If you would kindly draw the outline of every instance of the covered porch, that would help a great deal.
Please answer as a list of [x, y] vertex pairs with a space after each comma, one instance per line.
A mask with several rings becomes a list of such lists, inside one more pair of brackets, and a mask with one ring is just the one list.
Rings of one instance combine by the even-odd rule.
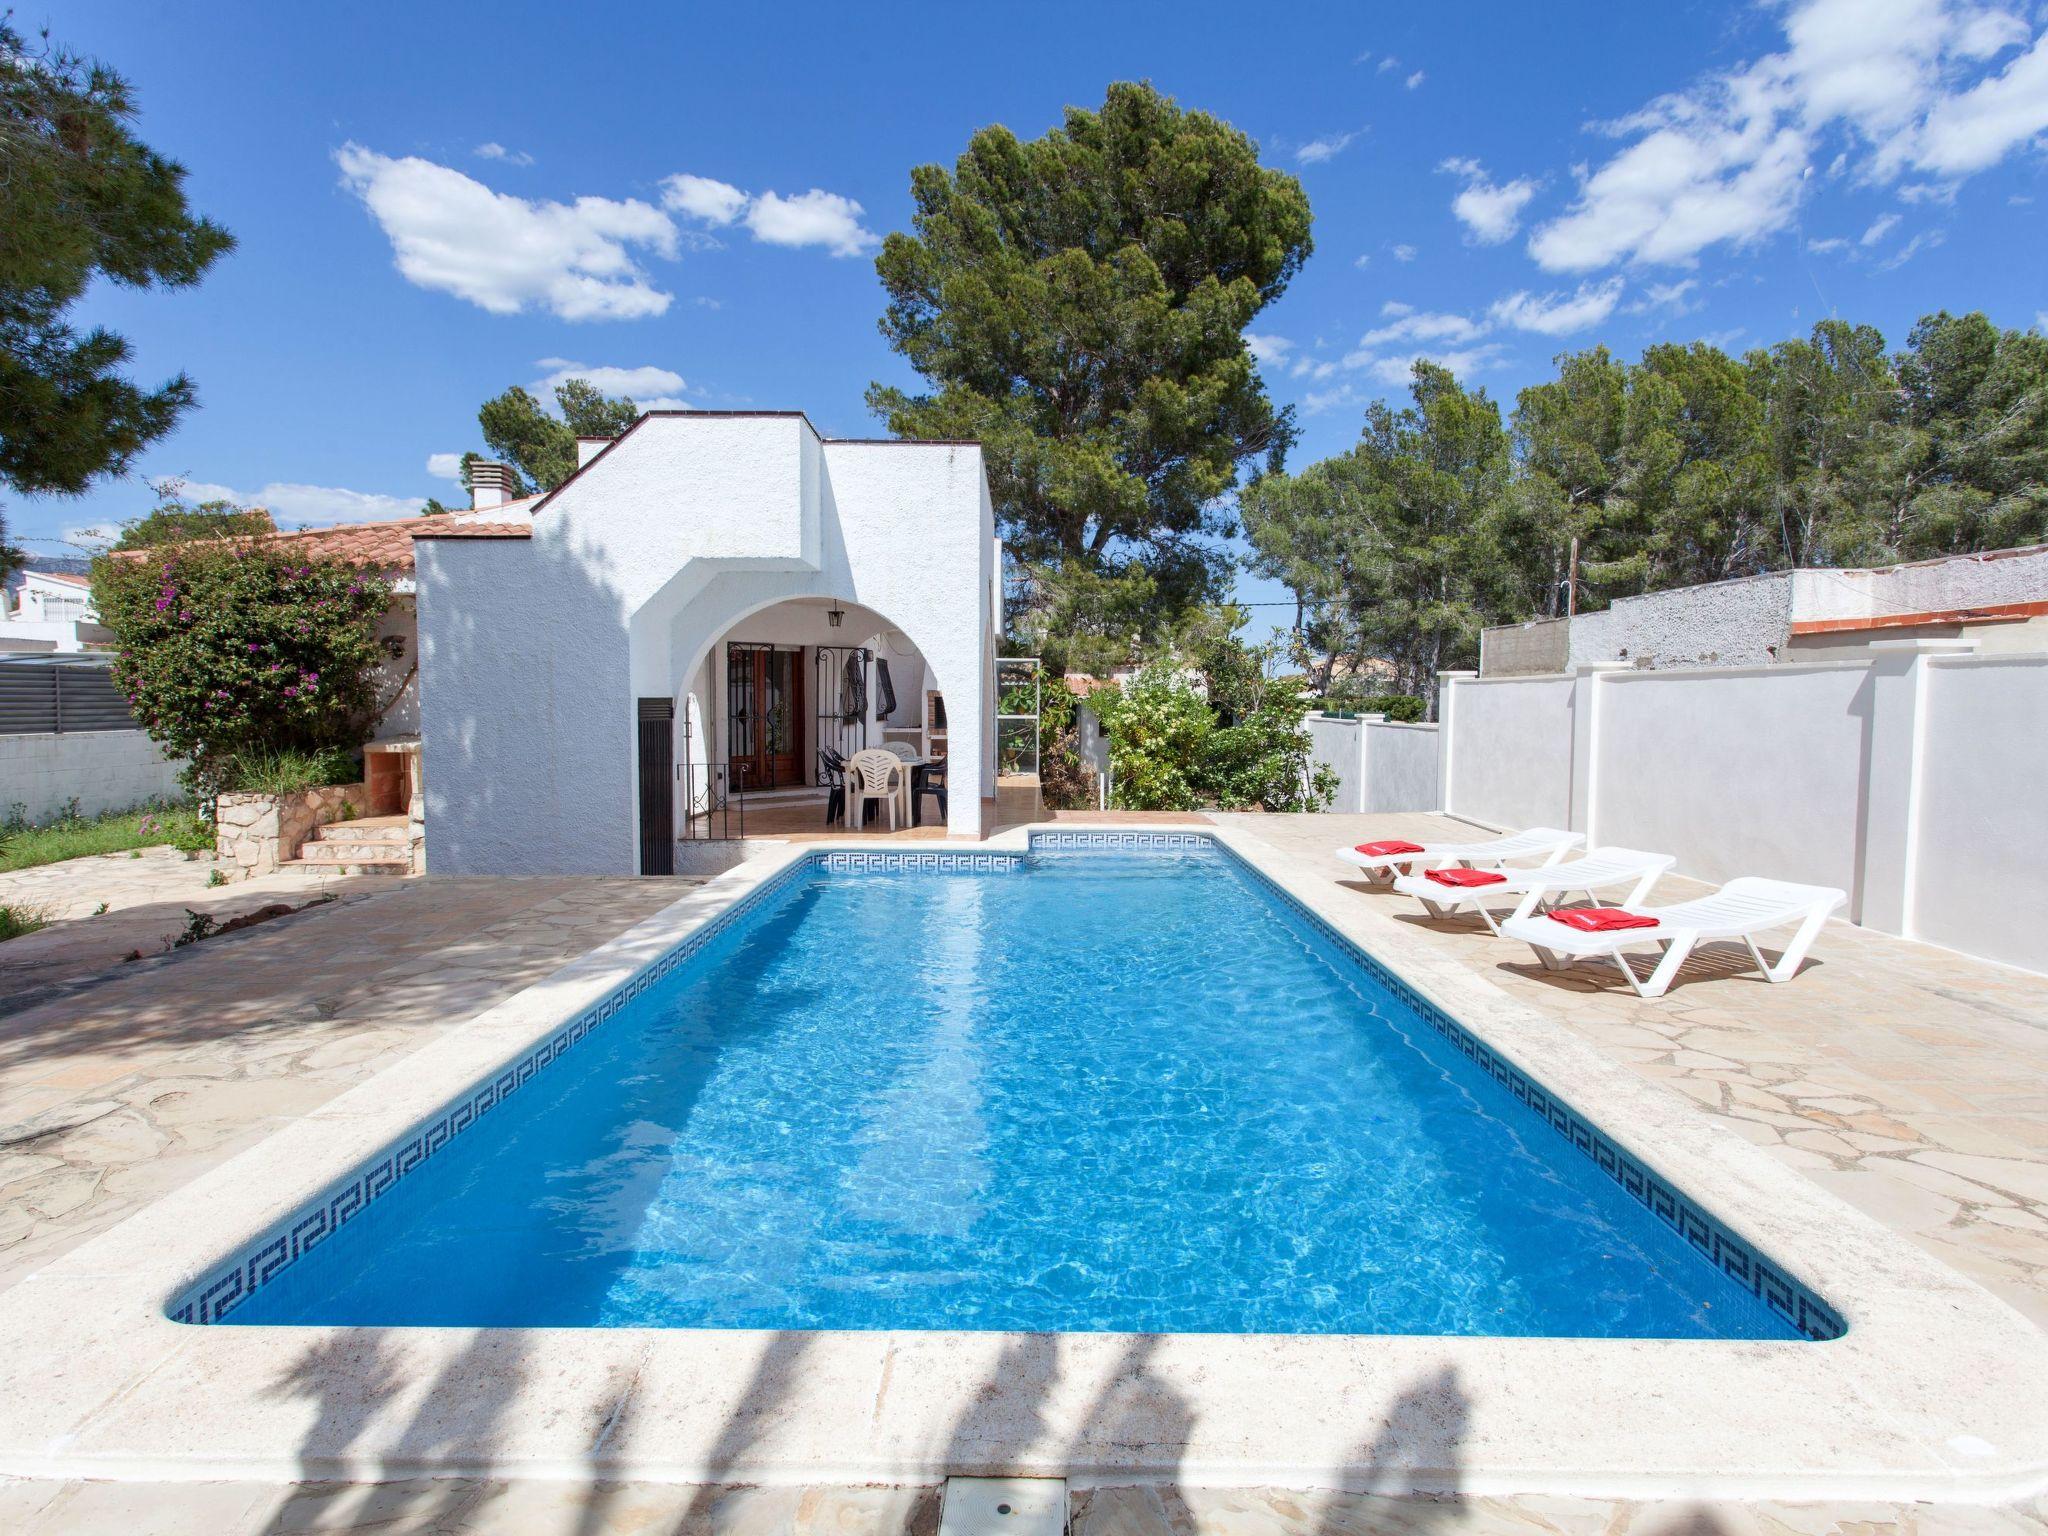
[[[675, 749], [679, 766], [676, 832], [679, 842], [756, 838], [882, 836], [933, 839], [946, 838], [951, 811], [947, 698], [926, 656], [906, 632], [876, 610], [828, 597], [803, 596], [769, 605], [726, 629], [705, 653], [675, 701]], [[848, 803], [845, 765], [857, 752], [885, 749], [902, 758], [909, 791], [892, 827], [883, 805]]]

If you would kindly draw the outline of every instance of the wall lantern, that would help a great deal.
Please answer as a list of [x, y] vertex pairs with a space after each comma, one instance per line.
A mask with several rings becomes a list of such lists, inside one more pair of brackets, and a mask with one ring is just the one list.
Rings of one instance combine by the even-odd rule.
[[833, 605], [828, 609], [827, 616], [829, 626], [836, 629], [841, 627], [844, 619], [844, 610], [840, 608], [834, 599]]

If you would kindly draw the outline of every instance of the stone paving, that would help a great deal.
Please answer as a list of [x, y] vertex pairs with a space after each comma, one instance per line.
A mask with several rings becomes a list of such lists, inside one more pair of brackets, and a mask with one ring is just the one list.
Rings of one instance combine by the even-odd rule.
[[[673, 899], [685, 881], [585, 880], [468, 881], [433, 878], [341, 893], [345, 899], [106, 978], [76, 994], [0, 1020], [0, 1286], [159, 1195]], [[1556, 979], [1473, 923], [1443, 925], [1441, 942], [1482, 975], [1676, 1091], [2043, 1321], [2048, 1319], [2048, 980], [1833, 924], [1797, 981], [1775, 989], [1710, 954], [1660, 1003], [1641, 1003], [1616, 980]], [[851, 1536], [936, 1536], [937, 1489], [786, 1489], [518, 1483], [459, 1477], [363, 1485], [0, 1483], [0, 1530], [28, 1535], [322, 1531], [483, 1533], [716, 1532]], [[1782, 1536], [2048, 1533], [2048, 1508], [1903, 1505], [1881, 1502], [1707, 1504], [1537, 1497], [1418, 1497], [1403, 1484], [1400, 1445], [1390, 1444], [1364, 1495], [1136, 1487], [1074, 1494], [1072, 1536], [1379, 1536], [1398, 1532], [1520, 1536]], [[1251, 833], [1341, 881], [1329, 849], [1373, 837], [1469, 830], [1437, 817], [1239, 817]], [[1417, 904], [1357, 885], [1371, 922], [1418, 924]], [[1661, 899], [1690, 894], [1688, 882], [1670, 881]]]
[[83, 1240], [464, 1021], [672, 902], [698, 881], [566, 878], [430, 879], [341, 881], [342, 900], [107, 972], [93, 986], [0, 1019], [0, 1287]]
[[163, 954], [185, 931], [194, 911], [222, 922], [276, 904], [299, 906], [323, 894], [353, 897], [393, 888], [398, 877], [343, 876], [339, 871], [290, 870], [216, 887], [207, 883], [216, 869], [233, 874], [206, 854], [187, 854], [166, 846], [76, 859], [0, 874], [0, 904], [21, 904], [45, 913], [51, 926], [0, 945], [0, 1018], [91, 985], [134, 953], [147, 957]]
[[[1428, 815], [1237, 816], [1229, 819], [1331, 879], [1353, 885], [1374, 921], [1437, 928], [1446, 948], [1519, 1001], [1544, 1011], [1645, 1075], [1685, 1095], [1826, 1188], [1907, 1236], [2048, 1327], [2048, 979], [1837, 922], [1829, 924], [1801, 975], [1783, 986], [1766, 984], [1737, 946], [1710, 946], [1663, 1000], [1644, 1002], [1613, 972], [1546, 973], [1527, 947], [1488, 936], [1476, 917], [1432, 925], [1414, 900], [1352, 878], [1330, 850], [1375, 838], [1471, 836], [1470, 825]], [[1676, 901], [1708, 889], [1696, 882], [1667, 878], [1651, 900]]]

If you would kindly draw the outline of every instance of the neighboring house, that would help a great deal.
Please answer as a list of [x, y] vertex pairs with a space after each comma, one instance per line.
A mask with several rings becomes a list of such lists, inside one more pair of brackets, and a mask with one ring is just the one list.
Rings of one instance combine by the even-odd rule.
[[576, 474], [531, 506], [531, 525], [486, 538], [454, 525], [416, 529], [423, 746], [434, 869], [454, 873], [660, 873], [672, 868], [676, 839], [728, 795], [819, 798], [821, 754], [895, 741], [947, 762], [950, 834], [979, 837], [995, 785], [994, 694], [1000, 560], [978, 444], [823, 439], [801, 412], [648, 412], [615, 441], [584, 441]]
[[87, 576], [74, 572], [34, 568], [34, 564], [18, 573], [0, 593], [0, 653], [68, 653], [104, 649], [112, 644], [112, 634], [98, 624]]
[[1560, 619], [1487, 629], [1482, 635], [1480, 674], [1487, 677], [1557, 674], [1604, 662], [1623, 662], [1647, 670], [1865, 659], [1877, 640], [1969, 638], [1981, 654], [2048, 651], [2048, 544], [1866, 569], [1799, 569], [1619, 599], [1607, 609]]

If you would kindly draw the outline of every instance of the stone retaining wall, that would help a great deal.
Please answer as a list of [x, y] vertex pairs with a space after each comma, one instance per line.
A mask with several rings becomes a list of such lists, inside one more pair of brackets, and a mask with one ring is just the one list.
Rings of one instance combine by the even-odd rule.
[[277, 872], [283, 863], [297, 857], [302, 846], [322, 825], [346, 819], [344, 806], [352, 806], [355, 815], [363, 815], [368, 804], [367, 785], [359, 783], [318, 787], [283, 795], [255, 793], [224, 794], [218, 798], [216, 814], [216, 856], [222, 864], [232, 866], [236, 879]]

